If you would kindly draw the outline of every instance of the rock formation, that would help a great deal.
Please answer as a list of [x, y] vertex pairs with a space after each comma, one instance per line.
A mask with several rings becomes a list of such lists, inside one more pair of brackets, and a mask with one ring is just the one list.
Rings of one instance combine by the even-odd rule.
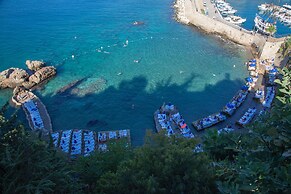
[[29, 77], [28, 82], [29, 83], [25, 83], [22, 85], [28, 89], [29, 89], [42, 82], [55, 75], [56, 74], [56, 70], [55, 67], [51, 66], [46, 66], [48, 67], [44, 67], [36, 71], [34, 74]]
[[17, 68], [10, 68], [6, 70], [5, 70], [0, 73], [0, 89], [7, 88], [14, 88], [17, 86], [23, 85], [21, 84], [26, 81], [29, 76], [27, 72], [25, 70]]
[[26, 64], [28, 68], [29, 69], [33, 71], [36, 71], [42, 68], [45, 64], [43, 61], [36, 61], [26, 60]]
[[39, 61], [33, 61], [27, 60], [26, 63], [27, 67], [31, 70], [36, 71], [31, 75], [29, 77], [29, 75], [25, 70], [17, 68], [10, 68], [1, 72], [0, 73], [0, 89], [9, 88], [10, 88], [14, 89], [13, 94], [12, 100], [16, 105], [20, 105], [26, 101], [26, 100], [34, 98], [34, 97], [33, 93], [29, 92], [34, 87], [43, 82], [48, 80], [50, 78], [56, 74], [56, 70], [55, 67], [51, 66], [43, 67], [44, 63], [45, 62]]

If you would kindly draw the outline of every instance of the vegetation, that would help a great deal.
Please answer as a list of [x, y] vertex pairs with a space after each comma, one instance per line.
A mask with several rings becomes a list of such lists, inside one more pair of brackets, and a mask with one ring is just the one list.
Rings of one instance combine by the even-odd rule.
[[281, 69], [282, 79], [276, 81], [279, 86], [275, 103], [271, 110], [263, 115], [247, 128], [251, 130], [247, 133], [243, 134], [234, 133], [218, 135], [217, 130], [209, 130], [205, 135], [203, 143], [204, 147], [204, 152], [197, 153], [193, 151], [198, 141], [174, 137], [169, 138], [161, 134], [147, 134], [144, 145], [133, 149], [126, 147], [122, 144], [112, 144], [107, 152], [97, 152], [88, 157], [81, 157], [72, 162], [52, 148], [52, 145], [41, 140], [36, 136], [28, 132], [18, 123], [15, 114], [7, 120], [4, 116], [5, 107], [1, 110], [0, 119], [0, 131], [1, 135], [0, 146], [0, 185], [1, 193], [143, 193], [281, 193], [291, 193], [291, 105], [291, 74], [290, 67]]
[[279, 50], [280, 54], [281, 52], [284, 57], [286, 56], [289, 56], [290, 58], [291, 54], [291, 37], [288, 37], [281, 46]]
[[272, 35], [276, 32], [276, 28], [275, 25], [271, 25], [265, 30], [268, 32]]
[[39, 137], [29, 133], [24, 130], [23, 126], [17, 123], [17, 118], [15, 113], [10, 119], [6, 119], [3, 115], [4, 108], [2, 111], [0, 118], [0, 124], [1, 134], [5, 134], [1, 137], [0, 144], [0, 170], [1, 174], [0, 179], [0, 192], [9, 194], [14, 193], [71, 193], [77, 189], [73, 176], [71, 176], [71, 171], [68, 166], [66, 159], [61, 156], [47, 143], [39, 139]]

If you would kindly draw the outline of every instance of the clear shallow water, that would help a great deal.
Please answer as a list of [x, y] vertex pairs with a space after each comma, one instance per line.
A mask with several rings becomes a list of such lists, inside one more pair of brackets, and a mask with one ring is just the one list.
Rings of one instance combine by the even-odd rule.
[[[273, 22], [275, 21], [271, 18], [269, 18], [269, 14], [259, 14], [258, 5], [265, 3], [272, 3], [276, 5], [281, 5], [281, 6], [287, 3], [291, 6], [291, 0], [238, 0], [227, 0], [234, 9], [238, 10], [239, 11], [235, 14], [240, 16], [241, 17], [245, 18], [248, 20], [241, 26], [251, 31], [254, 27], [254, 19], [256, 15], [257, 14], [261, 15], [264, 19], [268, 19], [268, 21]], [[289, 35], [291, 34], [291, 28], [289, 28], [285, 26], [278, 21], [276, 22], [277, 30], [275, 36], [278, 37]]]
[[[55, 130], [74, 128], [83, 128], [97, 130], [105, 130], [125, 128], [131, 129], [133, 143], [137, 145], [143, 141], [145, 130], [154, 128], [153, 113], [164, 102], [171, 102], [177, 105], [188, 124], [201, 117], [221, 110], [222, 106], [231, 98], [242, 85], [247, 72], [243, 64], [247, 58], [247, 53], [243, 48], [224, 41], [216, 37], [211, 37], [203, 34], [191, 27], [182, 25], [172, 19], [173, 13], [171, 0], [158, 1], [150, 0], [114, 0], [109, 2], [104, 0], [67, 0], [57, 1], [33, 0], [28, 2], [23, 0], [0, 2], [0, 71], [12, 66], [25, 68], [25, 59], [41, 59], [57, 66], [58, 75], [47, 84], [45, 88], [37, 93], [47, 107]], [[86, 78], [73, 90], [61, 95], [55, 92], [71, 82], [82, 78]], [[0, 95], [0, 105], [11, 97], [11, 90], [1, 90]], [[141, 26], [132, 26], [134, 20], [146, 22]], [[129, 45], [123, 47], [127, 39]], [[140, 59], [140, 63], [133, 62]]]

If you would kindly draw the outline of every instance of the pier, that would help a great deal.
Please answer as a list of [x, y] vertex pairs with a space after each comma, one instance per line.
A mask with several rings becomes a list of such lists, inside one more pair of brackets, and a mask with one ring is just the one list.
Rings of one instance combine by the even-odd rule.
[[[34, 97], [30, 99], [36, 106], [38, 110], [39, 115], [43, 123], [43, 127], [37, 128], [35, 126], [33, 122], [34, 122], [32, 116], [29, 111], [25, 106], [26, 105], [22, 104], [22, 107], [26, 115], [30, 128], [35, 132], [41, 132], [43, 136], [48, 136], [53, 131], [52, 129], [52, 125], [50, 117], [45, 106], [37, 96], [34, 96]], [[29, 101], [28, 99], [26, 102]]]
[[221, 16], [212, 3], [208, 0], [204, 1], [207, 3], [208, 11], [208, 16], [203, 13], [204, 7], [201, 0], [185, 0], [185, 14], [189, 21], [189, 23], [206, 32], [212, 34], [217, 34], [230, 40], [241, 45], [243, 45], [249, 48], [255, 48], [253, 53], [260, 57], [263, 52], [263, 50], [266, 43], [270, 43], [280, 45], [285, 41], [285, 37], [281, 38], [268, 37], [252, 31], [249, 31], [243, 28], [225, 21]]

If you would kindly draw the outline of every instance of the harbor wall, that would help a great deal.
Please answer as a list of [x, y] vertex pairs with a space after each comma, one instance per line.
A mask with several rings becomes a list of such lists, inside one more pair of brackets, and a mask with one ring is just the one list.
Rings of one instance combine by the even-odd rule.
[[234, 42], [247, 47], [252, 48], [252, 53], [259, 57], [260, 57], [265, 47], [266, 42], [272, 42], [283, 43], [286, 37], [280, 38], [269, 37], [250, 31], [246, 30], [237, 26], [232, 26], [217, 20], [209, 17], [199, 12], [195, 5], [195, 1], [188, 0], [184, 0], [185, 2], [185, 15], [189, 21], [189, 23], [202, 30], [208, 33], [217, 34], [230, 40]]
[[263, 45], [266, 41], [264, 37], [258, 34], [252, 34], [242, 29], [237, 29], [233, 27], [219, 21], [211, 18], [196, 11], [190, 0], [185, 0], [185, 11], [186, 16], [189, 20], [190, 23], [208, 33], [212, 33], [221, 35], [226, 37], [236, 43], [246, 46], [250, 46], [254, 43], [258, 46], [259, 46]]

